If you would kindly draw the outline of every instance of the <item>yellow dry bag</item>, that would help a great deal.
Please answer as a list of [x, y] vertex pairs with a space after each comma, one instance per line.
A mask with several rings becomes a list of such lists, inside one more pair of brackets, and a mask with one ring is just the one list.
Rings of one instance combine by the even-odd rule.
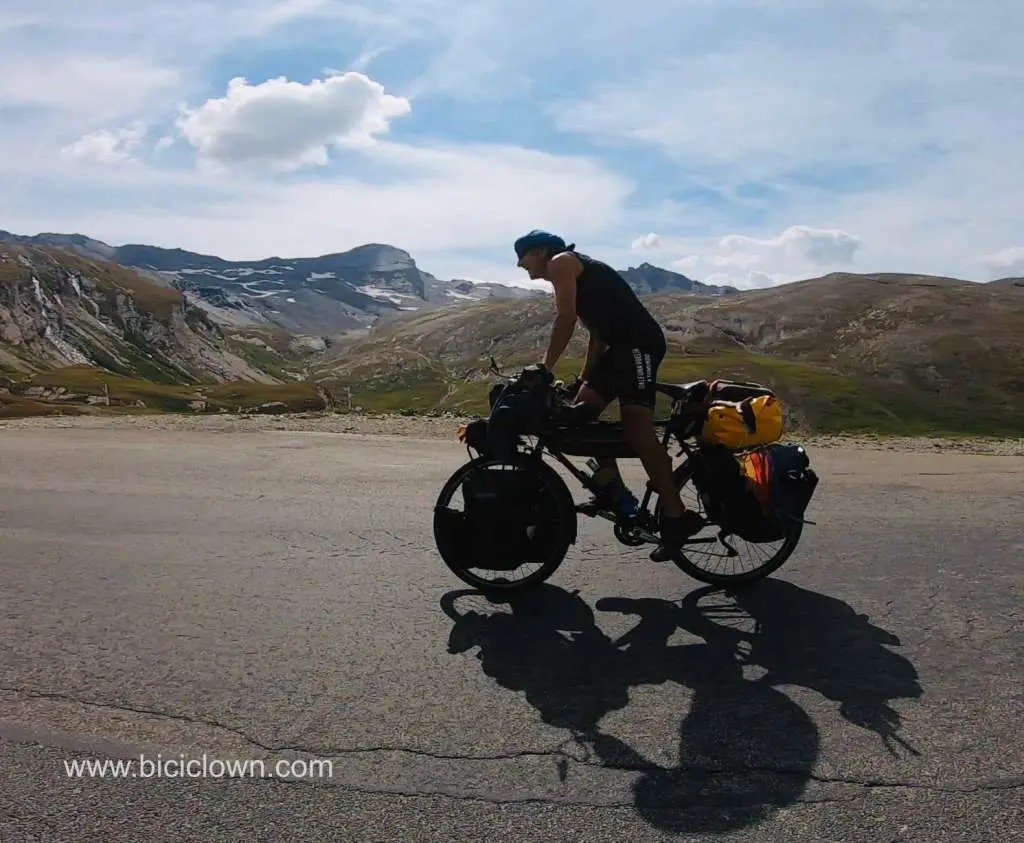
[[710, 403], [702, 429], [701, 437], [706, 443], [722, 445], [735, 450], [744, 449], [776, 442], [781, 438], [783, 429], [783, 414], [780, 402], [774, 395], [759, 395], [738, 401], [717, 400]]

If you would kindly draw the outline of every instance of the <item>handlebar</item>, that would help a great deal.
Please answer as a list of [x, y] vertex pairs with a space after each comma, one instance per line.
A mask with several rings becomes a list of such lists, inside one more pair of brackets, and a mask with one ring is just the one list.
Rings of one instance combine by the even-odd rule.
[[489, 371], [497, 376], [505, 379], [509, 379], [516, 376], [505, 374], [501, 369], [496, 362], [494, 356], [489, 357], [490, 362]]
[[[522, 378], [525, 373], [525, 369], [511, 373], [499, 366], [493, 355], [490, 355], [488, 371], [498, 377], [506, 381], [513, 381]], [[561, 400], [568, 400], [573, 397], [562, 380], [554, 379], [549, 387]]]
[[498, 366], [493, 356], [490, 356], [490, 366], [488, 367], [490, 372], [499, 377], [506, 380], [515, 380], [523, 377], [525, 373], [525, 368], [514, 373], [510, 374]]

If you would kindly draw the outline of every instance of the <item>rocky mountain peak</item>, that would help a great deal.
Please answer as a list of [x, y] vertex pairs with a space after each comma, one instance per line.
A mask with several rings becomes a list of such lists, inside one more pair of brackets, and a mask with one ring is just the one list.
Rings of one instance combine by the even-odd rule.
[[[58, 246], [89, 258], [109, 260], [138, 271], [156, 283], [180, 291], [220, 324], [258, 326], [271, 324], [295, 333], [334, 336], [416, 313], [488, 299], [521, 299], [544, 295], [543, 291], [498, 283], [475, 283], [462, 279], [443, 281], [422, 270], [408, 251], [386, 243], [368, 243], [343, 251], [296, 258], [275, 256], [251, 260], [231, 260], [181, 249], [132, 244], [114, 247], [81, 235], [42, 234], [31, 237], [0, 232], [0, 242]], [[716, 296], [728, 293], [734, 290], [702, 284], [677, 273], [645, 263], [622, 273], [639, 294], [677, 292]]]
[[113, 372], [140, 376], [162, 382], [201, 379], [225, 380], [238, 378], [271, 382], [275, 379], [228, 349], [225, 334], [202, 310], [191, 305], [180, 291], [151, 282], [137, 273], [116, 264], [86, 258], [57, 247], [5, 244], [0, 244], [0, 367], [12, 371], [32, 372], [41, 368], [75, 365], [98, 366]]

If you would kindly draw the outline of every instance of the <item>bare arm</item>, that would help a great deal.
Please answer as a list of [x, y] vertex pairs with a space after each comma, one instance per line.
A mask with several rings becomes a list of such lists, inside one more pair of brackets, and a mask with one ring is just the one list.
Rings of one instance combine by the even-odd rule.
[[553, 285], [557, 314], [552, 330], [548, 348], [542, 364], [551, 372], [564, 352], [575, 330], [577, 320], [576, 309], [576, 280], [577, 276], [576, 261], [572, 255], [564, 254], [558, 256], [551, 261], [549, 277]]

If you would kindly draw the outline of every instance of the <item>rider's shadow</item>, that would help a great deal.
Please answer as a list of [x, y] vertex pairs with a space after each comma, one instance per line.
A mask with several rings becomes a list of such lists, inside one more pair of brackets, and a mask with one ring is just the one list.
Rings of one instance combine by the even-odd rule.
[[779, 579], [767, 579], [753, 588], [726, 595], [714, 588], [703, 588], [685, 596], [676, 616], [680, 627], [725, 650], [742, 651], [742, 661], [767, 671], [756, 681], [771, 685], [792, 685], [810, 689], [839, 704], [839, 712], [848, 722], [878, 734], [888, 751], [895, 754], [897, 744], [912, 755], [920, 754], [899, 736], [900, 716], [890, 703], [897, 699], [918, 699], [923, 693], [916, 669], [908, 659], [888, 647], [901, 645], [899, 638], [875, 624], [841, 600], [805, 589]]
[[[475, 647], [484, 673], [509, 690], [523, 693], [545, 723], [575, 733], [590, 732], [605, 714], [628, 704], [628, 687], [611, 666], [618, 655], [613, 642], [596, 626], [592, 608], [576, 595], [544, 583], [525, 596], [511, 598], [500, 604], [511, 611], [497, 612], [471, 610], [460, 615], [454, 606], [456, 598], [479, 593], [474, 591], [449, 592], [442, 599], [442, 607], [455, 622], [449, 636], [449, 653], [462, 653]], [[482, 597], [473, 597], [485, 603], [491, 603]]]
[[[751, 825], [799, 799], [809, 783], [819, 750], [818, 728], [807, 714], [772, 682], [814, 681], [807, 687], [830, 688], [845, 710], [865, 712], [864, 720], [874, 722], [885, 698], [914, 695], [913, 671], [890, 669], [884, 675], [899, 676], [899, 688], [882, 682], [865, 697], [877, 665], [893, 654], [872, 652], [884, 642], [873, 633], [866, 638], [864, 621], [842, 602], [770, 579], [747, 592], [744, 601], [762, 614], [753, 651], [763, 654], [770, 674], [755, 682], [743, 675], [744, 656], [735, 631], [703, 616], [693, 596], [683, 601], [607, 599], [598, 602], [597, 609], [638, 615], [639, 623], [615, 642], [597, 627], [592, 609], [579, 597], [547, 583], [529, 594], [507, 600], [505, 613], [455, 612], [455, 597], [476, 592], [451, 592], [441, 602], [454, 622], [448, 651], [459, 654], [476, 646], [484, 672], [505, 688], [523, 693], [545, 723], [565, 729], [589, 745], [602, 765], [640, 771], [633, 790], [636, 810], [651, 825], [673, 832], [722, 832]], [[667, 769], [649, 761], [624, 741], [600, 731], [599, 723], [607, 713], [627, 706], [630, 687], [674, 681], [693, 690], [693, 700], [680, 726], [679, 765]], [[786, 655], [791, 636], [785, 620], [795, 616], [820, 625], [814, 659], [797, 667], [798, 653]], [[680, 626], [700, 634], [707, 643], [669, 646], [667, 641]], [[850, 663], [850, 653], [863, 651], [868, 660]], [[833, 672], [830, 684], [813, 663]], [[842, 647], [829, 655], [829, 646]]]

